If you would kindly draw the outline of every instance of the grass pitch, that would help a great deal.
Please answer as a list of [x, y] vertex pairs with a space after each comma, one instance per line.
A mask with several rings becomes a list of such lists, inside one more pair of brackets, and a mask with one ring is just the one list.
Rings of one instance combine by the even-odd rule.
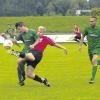
[[84, 46], [82, 53], [78, 52], [78, 50], [79, 44], [70, 44], [64, 43], [66, 44], [61, 44], [64, 45], [69, 50], [68, 55], [64, 55], [63, 51], [53, 47], [48, 47], [44, 53], [44, 56], [42, 60], [38, 65], [35, 71], [35, 73], [43, 77], [49, 78], [48, 79], [51, 84], [51, 87], [45, 87], [44, 85], [29, 79], [26, 79], [25, 84], [25, 86], [21, 87], [18, 84], [16, 67], [18, 65], [16, 64], [17, 58], [8, 54], [7, 53], [5, 49], [0, 45], [0, 100], [100, 100], [100, 88], [99, 90], [100, 84], [100, 68], [98, 67], [97, 75], [96, 76], [96, 80], [95, 84], [92, 85], [88, 84], [91, 74], [91, 70], [92, 68], [88, 58], [87, 51], [87, 47]]
[[[36, 30], [37, 30], [37, 27], [43, 25], [41, 26], [45, 26], [47, 30], [47, 33], [45, 34], [49, 34], [56, 33], [54, 34], [58, 33], [56, 34], [60, 33], [60, 34], [64, 33], [68, 34], [66, 33], [72, 33], [73, 25], [76, 24], [80, 27], [81, 32], [83, 32], [85, 27], [87, 27], [89, 24], [89, 18], [91, 17], [87, 16], [41, 16], [43, 17], [39, 16], [28, 16], [26, 17], [0, 17], [0, 24], [1, 22], [0, 27], [0, 32], [5, 32], [7, 28], [7, 24], [13, 24], [13, 25], [17, 22], [21, 21], [25, 22], [25, 23], [28, 27], [33, 28]], [[98, 15], [97, 25], [100, 25], [100, 18]]]

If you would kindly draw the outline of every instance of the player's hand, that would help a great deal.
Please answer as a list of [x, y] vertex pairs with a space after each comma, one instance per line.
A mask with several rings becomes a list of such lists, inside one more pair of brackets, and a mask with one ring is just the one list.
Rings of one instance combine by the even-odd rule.
[[33, 49], [34, 47], [34, 45], [30, 45], [30, 48]]

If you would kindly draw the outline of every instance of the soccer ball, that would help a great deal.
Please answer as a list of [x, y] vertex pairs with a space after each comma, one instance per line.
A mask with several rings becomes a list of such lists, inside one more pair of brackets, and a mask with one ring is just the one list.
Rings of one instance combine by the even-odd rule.
[[4, 48], [8, 49], [12, 48], [13, 44], [14, 43], [10, 40], [4, 40], [3, 45]]

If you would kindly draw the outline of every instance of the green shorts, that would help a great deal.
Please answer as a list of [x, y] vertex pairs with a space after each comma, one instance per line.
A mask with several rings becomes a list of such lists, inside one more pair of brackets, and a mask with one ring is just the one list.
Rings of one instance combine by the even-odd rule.
[[95, 54], [100, 55], [100, 48], [95, 48], [93, 49], [88, 49], [88, 53], [91, 54]]
[[100, 55], [100, 48], [95, 48], [93, 49], [88, 49], [88, 52], [90, 60], [92, 60], [93, 55], [95, 54]]

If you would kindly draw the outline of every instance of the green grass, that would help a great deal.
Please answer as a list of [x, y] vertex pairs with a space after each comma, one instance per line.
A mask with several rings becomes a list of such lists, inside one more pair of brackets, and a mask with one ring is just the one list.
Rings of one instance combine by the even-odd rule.
[[35, 73], [41, 76], [46, 77], [47, 77], [50, 83], [51, 83], [51, 87], [49, 88], [44, 86], [44, 85], [34, 81], [27, 78], [27, 79], [25, 82], [25, 86], [21, 87], [18, 84], [16, 66], [17, 66], [16, 61], [17, 63], [17, 58], [8, 54], [7, 53], [5, 49], [0, 46], [0, 100], [100, 100], [100, 88], [99, 90], [100, 84], [100, 70], [98, 67], [98, 71], [96, 76], [96, 80], [95, 84], [91, 85], [88, 84], [91, 74], [91, 68], [92, 68], [87, 55], [87, 47], [84, 46], [83, 52], [81, 53], [78, 52], [78, 50], [79, 44], [69, 44], [65, 43], [67, 44], [61, 44], [68, 48], [69, 52], [68, 55], [64, 55], [63, 51], [53, 47], [48, 47], [44, 53], [44, 56], [42, 60], [37, 67], [35, 71]]
[[[79, 25], [79, 26], [82, 32], [87, 25], [88, 27], [89, 21], [89, 16], [49, 16], [37, 17], [31, 16], [29, 17], [0, 17], [0, 32], [4, 32], [6, 29], [7, 28], [7, 24], [14, 24], [19, 21], [21, 21], [25, 22], [26, 25], [31, 28], [37, 29], [38, 26], [42, 25], [46, 27], [47, 28], [47, 32], [53, 32], [60, 33], [65, 32], [63, 33], [72, 32], [73, 25], [75, 24]], [[98, 17], [98, 21], [97, 23], [99, 26], [100, 21], [100, 17]]]

